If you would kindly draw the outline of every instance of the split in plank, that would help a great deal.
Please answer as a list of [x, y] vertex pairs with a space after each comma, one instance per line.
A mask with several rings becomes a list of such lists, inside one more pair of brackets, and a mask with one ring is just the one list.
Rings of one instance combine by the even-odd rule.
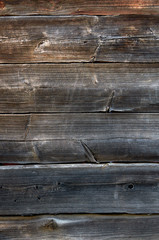
[[155, 213], [159, 213], [159, 187], [158, 183], [159, 175], [159, 164], [143, 164], [64, 164], [42, 165], [34, 165], [0, 166], [0, 181], [1, 185], [0, 192], [0, 215], [19, 215], [73, 213]]
[[30, 16], [8, 17], [0, 17], [0, 30], [1, 34], [0, 39], [0, 63], [18, 63], [61, 62], [94, 62], [98, 61], [107, 62], [159, 62], [159, 56], [158, 52], [159, 46], [159, 16], [122, 15], [124, 16], [106, 17], [89, 16], [61, 17]]
[[96, 239], [104, 240], [108, 239], [115, 240], [130, 240], [128, 239], [135, 240], [143, 239], [150, 240], [159, 240], [159, 216], [157, 215], [146, 216], [146, 215], [107, 215], [101, 215], [87, 214], [83, 215], [77, 214], [72, 215], [45, 216], [27, 217], [0, 217], [0, 238], [4, 240], [14, 240], [12, 239], [21, 240], [43, 240], [41, 239], [50, 240], [69, 240], [67, 239], [76, 240], [98, 240]]
[[[105, 140], [83, 140], [83, 142], [76, 140], [52, 140], [30, 141], [0, 141], [0, 164], [23, 164], [36, 163], [40, 164], [49, 163], [81, 163], [112, 162], [125, 162], [129, 163], [134, 162], [159, 162], [159, 139], [155, 139], [153, 135], [152, 138], [145, 138], [145, 139], [138, 137], [134, 138], [128, 137], [130, 138], [121, 138], [119, 137], [110, 139], [107, 135]], [[83, 147], [82, 143], [85, 144], [91, 153], [90, 155], [87, 150]]]
[[112, 63], [106, 64], [99, 64], [87, 63], [85, 64], [41, 64], [40, 66], [35, 64], [25, 64], [21, 65], [15, 64], [4, 64], [0, 65], [0, 113], [16, 113], [39, 112], [117, 112], [159, 112], [159, 64], [117, 64]]
[[16, 0], [0, 0], [0, 15], [58, 15], [77, 15], [81, 14], [90, 15], [102, 15], [135, 14], [159, 14], [159, 5], [158, 1], [154, 0], [111, 0], [113, 1], [107, 0], [101, 0], [97, 2], [96, 0], [59, 0], [61, 1], [55, 0], [27, 0], [29, 1], [23, 0], [20, 1]]

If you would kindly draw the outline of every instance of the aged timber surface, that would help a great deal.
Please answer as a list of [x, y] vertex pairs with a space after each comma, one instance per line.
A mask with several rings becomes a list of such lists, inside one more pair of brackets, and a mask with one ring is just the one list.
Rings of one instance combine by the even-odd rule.
[[10, 17], [0, 17], [0, 50], [0, 63], [27, 63], [31, 62], [35, 63], [40, 62], [92, 62], [98, 61], [107, 62], [159, 62], [159, 56], [158, 52], [159, 46], [159, 16], [122, 15], [124, 16], [103, 17], [91, 16], [77, 16], [73, 17], [69, 16], [63, 17], [28, 16]]
[[40, 66], [35, 64], [6, 64], [0, 64], [0, 113], [16, 113], [39, 112], [117, 112], [159, 112], [159, 64], [116, 64], [112, 63], [106, 64], [98, 64], [91, 63], [87, 64], [41, 64]]
[[159, 114], [135, 114], [125, 113], [127, 114], [117, 113], [112, 114], [106, 113], [82, 113], [84, 114], [76, 113], [71, 114], [69, 113], [61, 114], [0, 114], [0, 140], [42, 140], [61, 139], [82, 140], [86, 139], [93, 140], [102, 140], [116, 138], [131, 138], [135, 139], [140, 138], [147, 139], [158, 139], [159, 129]]
[[94, 162], [92, 163], [101, 162], [158, 162], [159, 154], [159, 114], [145, 114], [115, 113], [111, 114], [107, 113], [65, 113], [61, 114], [0, 114], [0, 163], [63, 163]]
[[7, 163], [25, 164], [32, 163], [72, 163], [77, 163], [88, 162], [86, 163], [107, 162], [159, 162], [159, 139], [157, 139], [153, 136], [149, 138], [140, 138], [139, 136], [135, 138], [127, 137], [123, 138], [117, 137], [118, 138], [109, 139], [106, 135], [106, 140], [83, 140], [92, 154], [88, 154], [86, 150], [82, 145], [80, 140], [55, 140], [23, 141], [0, 141], [0, 163], [6, 164]]
[[72, 215], [43, 216], [31, 217], [0, 217], [0, 238], [4, 240], [44, 240], [42, 239], [49, 240], [82, 240], [98, 240], [96, 239], [104, 240], [108, 239], [115, 240], [129, 240], [130, 238], [133, 240], [145, 239], [148, 240], [159, 240], [159, 216], [157, 215], [148, 216], [144, 215], [139, 216], [133, 215], [107, 215], [87, 214], [83, 215], [77, 214], [78, 215]]
[[159, 14], [159, 4], [157, 0], [110, 0], [102, 0], [98, 1], [94, 0], [59, 0], [61, 1], [55, 0], [27, 0], [29, 1], [23, 0], [20, 1], [16, 0], [0, 0], [0, 15], [37, 15], [35, 14], [44, 15], [65, 15], [69, 14], [74, 15], [84, 14], [91, 15], [103, 15], [126, 14]]
[[54, 164], [52, 165], [36, 165], [26, 166], [22, 165], [12, 166], [0, 166], [0, 180], [1, 184], [0, 193], [0, 214], [3, 215], [53, 214], [62, 213], [159, 213], [159, 188], [158, 184], [159, 174], [159, 164], [71, 164]]

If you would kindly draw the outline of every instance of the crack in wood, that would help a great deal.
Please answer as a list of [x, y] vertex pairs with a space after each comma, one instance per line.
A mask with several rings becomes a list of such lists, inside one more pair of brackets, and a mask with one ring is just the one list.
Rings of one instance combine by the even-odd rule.
[[108, 101], [106, 105], [106, 112], [108, 112], [109, 114], [110, 110], [114, 96], [115, 92], [115, 91], [114, 89], [111, 93], [109, 99], [108, 97]]
[[97, 55], [101, 46], [103, 42], [101, 39], [101, 37], [99, 37], [98, 42], [93, 55], [91, 58], [91, 61], [89, 62], [95, 62], [97, 59]]
[[90, 161], [92, 163], [98, 163], [99, 165], [99, 163], [95, 158], [92, 152], [86, 144], [82, 141], [80, 141], [83, 148], [84, 148], [85, 152], [85, 153], [87, 157]]
[[25, 129], [25, 133], [24, 140], [26, 140], [30, 127], [32, 115], [30, 114], [28, 118], [28, 119]]
[[32, 143], [33, 155], [35, 159], [39, 162], [41, 162], [40, 159], [40, 154], [38, 148], [33, 141]]

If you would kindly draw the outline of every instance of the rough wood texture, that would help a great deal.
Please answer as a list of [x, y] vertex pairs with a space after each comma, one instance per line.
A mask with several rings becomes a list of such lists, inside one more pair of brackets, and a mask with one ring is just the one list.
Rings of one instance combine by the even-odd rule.
[[96, 1], [96, 0], [59, 0], [27, 0], [29, 1], [23, 0], [0, 0], [0, 15], [37, 15], [35, 14], [43, 15], [67, 15], [69, 14], [74, 15], [78, 14], [95, 15], [104, 15], [125, 14], [159, 14], [159, 4], [157, 0], [100, 0]]
[[39, 65], [31, 64], [20, 65], [14, 64], [5, 65], [0, 65], [0, 113], [16, 113], [39, 112], [113, 112], [117, 111], [124, 112], [159, 112], [159, 64], [96, 64], [90, 63], [92, 64], [43, 64]]
[[24, 141], [0, 141], [0, 163], [7, 164], [13, 163], [17, 164], [41, 163], [70, 163], [95, 162], [91, 156], [93, 155], [94, 159], [99, 162], [159, 162], [159, 139], [151, 138], [147, 138], [143, 139], [139, 136], [135, 138], [128, 137], [122, 138], [119, 137], [111, 139], [99, 140], [82, 140], [88, 147], [92, 154], [88, 156], [87, 152], [83, 146], [82, 147], [81, 141], [75, 140], [64, 140]]
[[141, 215], [143, 216], [123, 215], [92, 215], [86, 214], [88, 215], [68, 215], [48, 216], [26, 217], [0, 217], [0, 238], [4, 240], [46, 240], [88, 240], [96, 239], [104, 240], [108, 239], [115, 240], [130, 240], [128, 239], [137, 240], [159, 240], [159, 216], [149, 216]]
[[96, 113], [90, 114], [86, 113], [80, 114], [75, 113], [71, 114], [14, 114], [0, 115], [0, 163], [57, 163], [94, 162], [140, 162], [158, 162], [159, 156], [159, 137], [159, 114], [120, 114]]
[[17, 215], [40, 214], [74, 213], [159, 213], [159, 189], [158, 185], [159, 173], [159, 164], [85, 164], [57, 164], [52, 165], [42, 165], [20, 166], [0, 166], [0, 180], [1, 184], [0, 193], [0, 215]]
[[159, 62], [159, 56], [158, 52], [159, 46], [159, 42], [158, 38], [159, 32], [159, 16], [149, 16], [123, 15], [125, 16], [105, 17], [99, 17], [95, 16], [91, 17], [86, 16], [66, 17], [46, 17], [42, 16], [32, 17], [0, 17], [0, 30], [1, 34], [0, 41], [0, 63], [4, 63], [55, 62], [93, 62], [97, 61], [108, 62]]
[[121, 138], [128, 139], [126, 138], [138, 139], [136, 138], [145, 139], [158, 139], [159, 129], [159, 114], [126, 114], [118, 113], [114, 114], [98, 113], [90, 114], [92, 113], [85, 113], [81, 114], [75, 113], [71, 114], [66, 114], [1, 114], [0, 117], [0, 140], [44, 140], [59, 139], [82, 140], [86, 139], [93, 140], [103, 140], [115, 138]]

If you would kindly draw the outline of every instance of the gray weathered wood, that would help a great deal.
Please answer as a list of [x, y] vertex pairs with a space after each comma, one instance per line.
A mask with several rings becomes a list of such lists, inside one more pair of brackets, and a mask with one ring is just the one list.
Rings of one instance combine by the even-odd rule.
[[61, 1], [53, 0], [55, 1], [49, 0], [27, 0], [29, 1], [23, 0], [20, 1], [16, 0], [0, 0], [0, 15], [37, 15], [35, 14], [44, 15], [69, 15], [67, 14], [76, 15], [80, 14], [95, 15], [101, 15], [134, 14], [159, 14], [159, 5], [158, 1], [154, 0], [142, 0], [138, 1], [126, 0], [112, 0], [114, 1], [106, 0], [102, 0], [98, 1], [92, 0], [59, 0]]
[[159, 56], [158, 52], [159, 46], [159, 42], [158, 38], [159, 32], [159, 16], [149, 16], [123, 15], [125, 16], [105, 17], [100, 17], [94, 16], [90, 17], [86, 16], [66, 17], [56, 17], [32, 16], [26, 17], [22, 16], [16, 17], [0, 17], [0, 50], [0, 63], [7, 63], [52, 62], [93, 62], [97, 61], [110, 62], [159, 62]]
[[159, 189], [158, 185], [159, 173], [159, 164], [74, 164], [52, 164], [54, 165], [2, 166], [0, 168], [0, 181], [1, 185], [0, 192], [0, 215], [17, 215], [40, 214], [74, 213], [159, 213]]
[[127, 114], [117, 113], [112, 114], [106, 113], [78, 113], [66, 114], [61, 114], [0, 114], [0, 140], [49, 140], [54, 139], [73, 140], [96, 140], [96, 141], [109, 139], [116, 138], [149, 139], [158, 139], [159, 133], [159, 114], [135, 114], [125, 113]]
[[65, 215], [51, 216], [23, 217], [0, 217], [0, 238], [4, 240], [46, 240], [88, 240], [96, 239], [104, 240], [108, 239], [115, 240], [130, 240], [128, 239], [137, 240], [159, 240], [159, 216], [157, 215], [148, 216], [144, 215], [140, 216], [132, 215], [94, 215], [86, 214], [84, 215]]
[[[72, 140], [66, 139], [67, 140], [62, 140], [20, 141], [0, 141], [0, 163], [6, 164], [15, 163], [13, 164], [44, 163], [80, 163], [85, 162], [89, 163], [92, 162], [90, 158], [87, 155], [85, 150], [80, 141], [76, 140]], [[83, 140], [92, 153], [97, 162], [103, 162], [159, 162], [159, 139], [155, 139], [155, 137], [142, 139], [139, 136], [135, 138], [128, 137], [130, 138], [115, 138], [111, 139], [106, 137], [106, 140]]]
[[158, 162], [159, 156], [159, 114], [122, 114], [94, 113], [90, 114], [86, 113], [77, 113], [71, 114], [14, 114], [0, 115], [0, 163], [61, 163], [90, 162], [141, 162]]
[[0, 65], [0, 113], [15, 113], [38, 112], [107, 112], [105, 111], [113, 112], [117, 111], [124, 112], [159, 112], [159, 64], [94, 64], [44, 64], [40, 65], [30, 64], [21, 65], [5, 64]]

